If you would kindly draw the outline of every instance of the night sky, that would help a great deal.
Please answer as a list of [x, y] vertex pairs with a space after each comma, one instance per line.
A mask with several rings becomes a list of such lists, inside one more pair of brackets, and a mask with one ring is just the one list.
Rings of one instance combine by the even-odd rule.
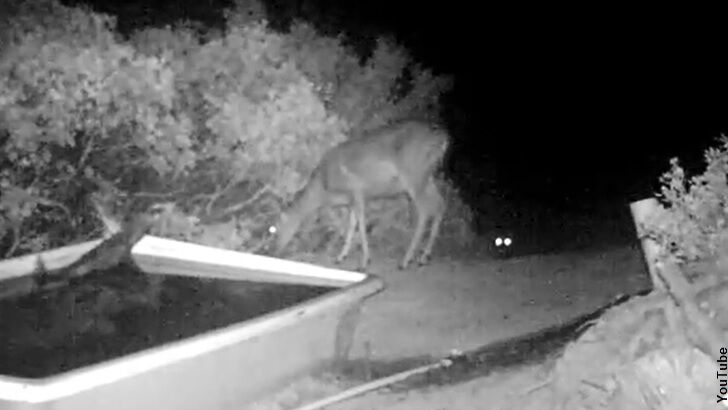
[[[450, 36], [438, 35], [437, 30], [428, 31], [435, 66], [439, 61], [456, 75], [455, 103], [464, 113], [468, 128], [462, 145], [476, 164], [493, 160], [501, 187], [516, 192], [517, 196], [536, 200], [563, 195], [577, 196], [584, 200], [635, 199], [655, 188], [659, 174], [667, 170], [669, 157], [677, 155], [689, 166], [699, 165], [703, 150], [728, 128], [725, 94], [726, 86], [724, 47], [720, 47], [721, 27], [704, 20], [702, 31], [684, 21], [661, 20], [656, 17], [632, 22], [606, 14], [578, 20], [559, 16], [554, 10], [540, 15], [537, 11], [514, 13], [493, 10], [491, 19], [473, 11]], [[470, 38], [464, 46], [458, 46], [457, 38]]]
[[[690, 13], [684, 9], [648, 9], [570, 8], [560, 10], [551, 5], [539, 8], [515, 4], [515, 11], [467, 2], [364, 1], [307, 0], [310, 7], [351, 33], [392, 32], [426, 65], [455, 76], [455, 89], [445, 102], [456, 148], [451, 168], [477, 208], [495, 197], [516, 202], [566, 207], [566, 202], [623, 204], [650, 195], [658, 186], [658, 176], [668, 169], [668, 158], [678, 155], [689, 168], [700, 166], [704, 149], [728, 129], [725, 98], [726, 82], [724, 31], [719, 23]], [[208, 14], [216, 1], [198, 2], [189, 1], [144, 3], [146, 9], [140, 15], [134, 1], [125, 1], [122, 6], [104, 2], [106, 8], [123, 7], [129, 17], [121, 22], [175, 18], [175, 14], [194, 18], [201, 8]], [[301, 0], [268, 0], [269, 12], [284, 19], [303, 4]]]

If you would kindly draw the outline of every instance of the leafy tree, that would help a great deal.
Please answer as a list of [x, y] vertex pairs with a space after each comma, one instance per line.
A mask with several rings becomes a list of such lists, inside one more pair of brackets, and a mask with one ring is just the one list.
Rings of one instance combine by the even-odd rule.
[[173, 200], [178, 208], [159, 228], [158, 234], [236, 249], [256, 250], [263, 234], [284, 203], [303, 185], [325, 151], [348, 137], [355, 138], [368, 129], [405, 118], [423, 118], [439, 123], [439, 97], [450, 87], [450, 79], [436, 76], [413, 61], [405, 49], [390, 39], [380, 38], [370, 56], [364, 59], [340, 37], [324, 36], [308, 23], [296, 21], [286, 33], [270, 29], [259, 1], [237, 2], [225, 12], [227, 24], [221, 31], [183, 20], [170, 27], [147, 27], [122, 38], [117, 32], [115, 18], [83, 8], [67, 7], [53, 0], [17, 2], [5, 21], [0, 59], [0, 135], [5, 155], [0, 160], [0, 251], [9, 256], [55, 246], [93, 236], [100, 224], [84, 198], [100, 189], [113, 200], [110, 206], [131, 213], [137, 204], [158, 200]]

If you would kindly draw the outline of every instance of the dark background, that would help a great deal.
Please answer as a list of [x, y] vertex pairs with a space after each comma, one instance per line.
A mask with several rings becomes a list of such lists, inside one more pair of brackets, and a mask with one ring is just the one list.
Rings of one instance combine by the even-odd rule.
[[[526, 213], [548, 209], [551, 214], [588, 213], [591, 208], [615, 207], [626, 211], [628, 202], [653, 195], [671, 157], [677, 156], [688, 170], [701, 169], [703, 151], [728, 129], [726, 117], [725, 34], [716, 11], [661, 8], [558, 7], [515, 4], [513, 9], [458, 1], [431, 3], [418, 1], [268, 0], [266, 4], [273, 25], [285, 25], [294, 15], [306, 18], [331, 31], [345, 30], [357, 44], [366, 45], [378, 34], [393, 33], [418, 59], [439, 72], [455, 75], [455, 89], [446, 98], [446, 115], [456, 145], [448, 167], [464, 190], [467, 200], [489, 220], [508, 220], [504, 208], [520, 209], [520, 215], [503, 224], [518, 224]], [[188, 18], [219, 24], [225, 1], [129, 1], [114, 3], [89, 0], [97, 10], [118, 14], [121, 29]]]

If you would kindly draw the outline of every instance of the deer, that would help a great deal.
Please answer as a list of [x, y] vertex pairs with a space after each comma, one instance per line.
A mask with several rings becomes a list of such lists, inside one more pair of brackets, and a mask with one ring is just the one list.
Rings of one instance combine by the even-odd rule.
[[351, 139], [337, 145], [325, 153], [305, 184], [293, 197], [291, 202], [280, 215], [278, 222], [268, 230], [275, 235], [273, 254], [280, 255], [295, 235], [303, 222], [315, 212], [326, 207], [348, 207], [348, 227], [342, 248], [335, 260], [337, 265], [343, 262], [350, 251], [357, 226], [362, 250], [360, 269], [366, 270], [370, 261], [370, 257], [365, 210], [366, 201], [394, 197], [403, 194], [407, 196], [416, 217], [415, 229], [409, 245], [398, 267], [403, 270], [409, 265], [423, 239], [427, 222], [431, 221], [429, 236], [418, 260], [419, 265], [425, 265], [430, 258], [433, 246], [439, 232], [445, 209], [445, 201], [435, 182], [435, 174], [449, 146], [449, 134], [422, 121], [408, 120], [384, 126], [366, 133], [359, 138]]

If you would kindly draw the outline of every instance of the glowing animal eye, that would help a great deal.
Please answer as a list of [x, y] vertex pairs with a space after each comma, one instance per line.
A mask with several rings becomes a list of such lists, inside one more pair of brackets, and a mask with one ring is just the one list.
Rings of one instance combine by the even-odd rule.
[[512, 242], [511, 238], [507, 238], [504, 240], [504, 244], [507, 246], [509, 246], [513, 243]]
[[277, 230], [276, 226], [271, 226], [268, 228], [268, 232], [271, 234], [275, 234], [277, 231]]
[[496, 246], [500, 246], [504, 243], [503, 242], [502, 238], [499, 237], [495, 239], [495, 244]]

